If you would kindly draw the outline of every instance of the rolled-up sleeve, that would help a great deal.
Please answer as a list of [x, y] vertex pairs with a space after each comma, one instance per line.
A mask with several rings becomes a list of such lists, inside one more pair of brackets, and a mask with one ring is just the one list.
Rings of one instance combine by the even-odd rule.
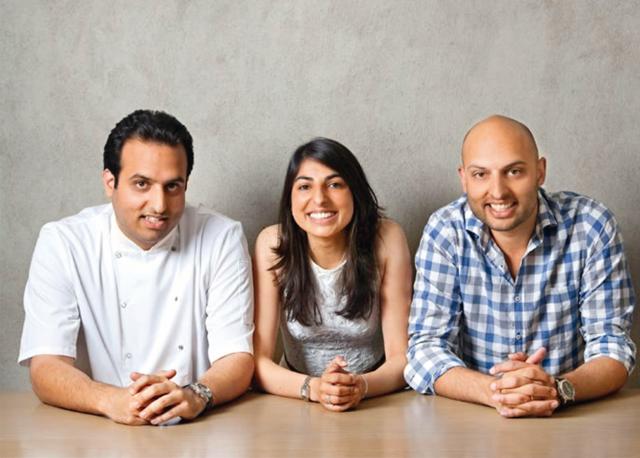
[[590, 245], [589, 256], [582, 274], [580, 294], [580, 304], [581, 332], [586, 345], [584, 356], [585, 362], [604, 355], [622, 363], [630, 374], [635, 365], [636, 346], [630, 337], [635, 301], [635, 297], [624, 252], [622, 239], [615, 220], [611, 214], [604, 224], [598, 227], [602, 229]]
[[416, 257], [416, 278], [409, 322], [409, 330], [408, 363], [404, 372], [405, 380], [415, 390], [421, 393], [433, 394], [435, 381], [448, 370], [454, 367], [465, 365], [458, 355], [458, 338], [460, 317], [462, 312], [458, 273], [451, 239], [442, 225], [434, 214], [425, 228]]
[[253, 321], [253, 296], [251, 264], [246, 241], [240, 223], [236, 223], [224, 234], [219, 250], [212, 260], [211, 282], [208, 289], [206, 326], [208, 335], [208, 355], [211, 363], [228, 354], [240, 352], [253, 353], [252, 336], [254, 328]]
[[77, 302], [69, 276], [67, 263], [68, 253], [62, 238], [51, 225], [45, 225], [39, 235], [32, 259], [24, 295], [25, 318], [18, 361], [21, 365], [27, 365], [31, 357], [43, 354], [76, 357], [76, 344], [81, 322]]

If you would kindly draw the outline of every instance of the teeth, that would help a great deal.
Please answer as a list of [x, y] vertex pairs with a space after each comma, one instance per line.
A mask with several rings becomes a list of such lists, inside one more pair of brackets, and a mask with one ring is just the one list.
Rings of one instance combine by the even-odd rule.
[[497, 211], [504, 211], [508, 209], [513, 205], [511, 204], [490, 204], [491, 208]]
[[309, 214], [310, 218], [315, 219], [324, 219], [328, 218], [334, 214], [334, 212], [313, 212]]
[[145, 216], [145, 219], [150, 222], [153, 223], [157, 223], [163, 220], [163, 218], [154, 216]]

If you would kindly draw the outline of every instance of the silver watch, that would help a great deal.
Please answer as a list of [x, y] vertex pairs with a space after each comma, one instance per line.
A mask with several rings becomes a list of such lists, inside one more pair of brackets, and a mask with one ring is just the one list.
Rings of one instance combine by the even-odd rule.
[[207, 386], [198, 382], [188, 384], [182, 387], [192, 391], [203, 400], [205, 401], [205, 407], [201, 413], [209, 408], [213, 407], [214, 402], [212, 393], [211, 389]]
[[310, 396], [310, 382], [312, 378], [311, 376], [307, 376], [304, 380], [304, 381], [300, 389], [300, 398], [308, 402], [311, 401]]
[[575, 389], [571, 382], [564, 378], [556, 378], [556, 388], [558, 396], [559, 401], [562, 406], [575, 402]]

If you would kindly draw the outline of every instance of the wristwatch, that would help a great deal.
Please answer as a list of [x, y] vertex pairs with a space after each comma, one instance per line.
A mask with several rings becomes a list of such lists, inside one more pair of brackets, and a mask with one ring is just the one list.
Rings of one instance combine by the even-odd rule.
[[556, 388], [560, 405], [563, 406], [575, 402], [575, 391], [574, 387], [570, 381], [564, 378], [556, 378]]
[[211, 389], [207, 386], [198, 382], [188, 384], [182, 387], [192, 390], [198, 397], [205, 401], [205, 405], [204, 409], [200, 413], [200, 414], [210, 408], [214, 405], [213, 395]]
[[310, 382], [312, 378], [311, 376], [307, 376], [304, 380], [304, 381], [300, 389], [300, 398], [308, 402], [311, 401], [310, 396]]

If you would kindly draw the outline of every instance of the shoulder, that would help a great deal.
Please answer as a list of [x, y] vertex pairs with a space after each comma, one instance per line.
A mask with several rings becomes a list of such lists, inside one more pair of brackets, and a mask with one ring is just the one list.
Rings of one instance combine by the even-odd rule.
[[[459, 245], [464, 237], [467, 224], [467, 218], [471, 217], [471, 212], [467, 210], [467, 203], [466, 194], [456, 200], [440, 208], [431, 214], [423, 231], [421, 245], [429, 241], [446, 250], [452, 249], [454, 245]], [[474, 225], [474, 222], [469, 223]]]
[[555, 193], [544, 193], [545, 197], [555, 216], [559, 227], [569, 232], [576, 232], [585, 234], [589, 240], [597, 237], [611, 235], [617, 230], [617, 223], [614, 215], [604, 204], [590, 197], [572, 192], [562, 191]]
[[407, 244], [405, 232], [399, 223], [392, 219], [386, 218], [381, 218], [378, 229], [378, 242], [382, 248]]
[[397, 222], [388, 218], [381, 218], [378, 230], [377, 249], [377, 257], [382, 261], [393, 258], [403, 259], [409, 256], [408, 242], [404, 231], [401, 225]]
[[197, 206], [186, 205], [180, 224], [181, 228], [185, 231], [188, 237], [195, 237], [198, 239], [202, 239], [204, 243], [210, 243], [218, 239], [223, 239], [230, 234], [243, 235], [242, 224], [238, 221], [234, 220], [218, 212], [203, 206]]
[[86, 208], [74, 215], [52, 222], [45, 224], [40, 231], [40, 238], [49, 238], [54, 237], [72, 243], [89, 244], [92, 239], [100, 238], [108, 229], [109, 222], [113, 212], [111, 204], [105, 204], [97, 206]]
[[466, 215], [467, 199], [465, 194], [454, 201], [440, 208], [431, 214], [426, 225], [425, 230], [430, 229], [443, 229], [448, 227], [452, 229], [464, 227]]
[[272, 262], [275, 258], [274, 249], [279, 245], [279, 234], [280, 232], [279, 225], [275, 224], [266, 227], [262, 229], [257, 238], [255, 244], [255, 253], [256, 257], [270, 259]]

